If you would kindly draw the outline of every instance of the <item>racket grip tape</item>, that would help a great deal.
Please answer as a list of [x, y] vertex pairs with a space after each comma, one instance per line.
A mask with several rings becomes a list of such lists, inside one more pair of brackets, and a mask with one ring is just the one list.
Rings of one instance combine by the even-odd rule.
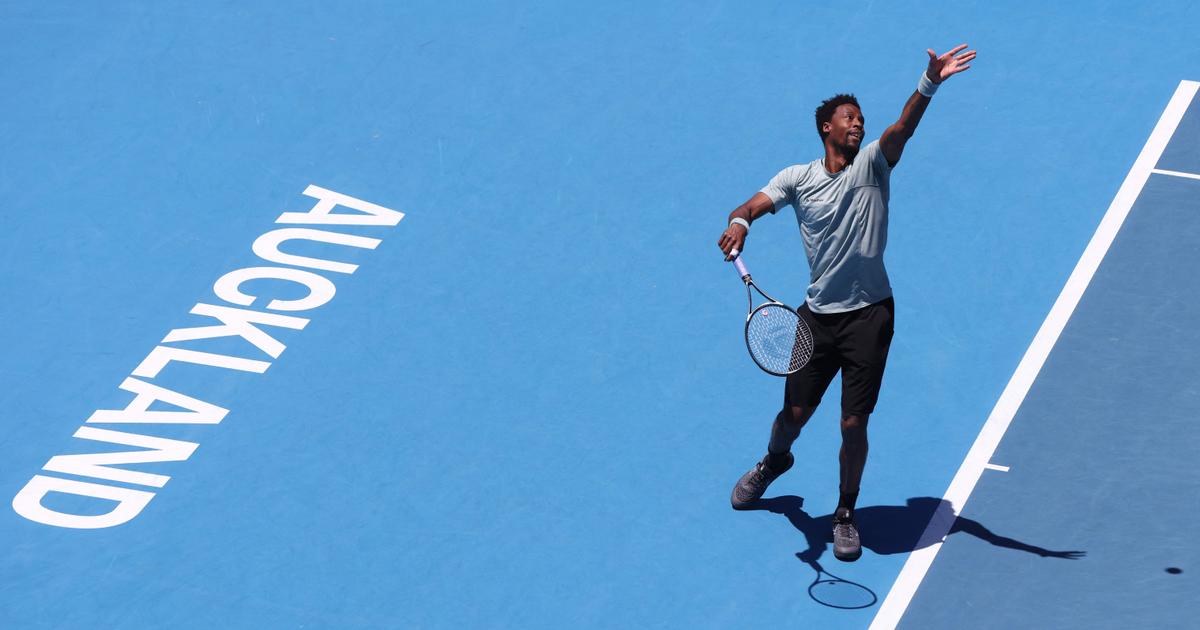
[[740, 252], [735, 249], [730, 252], [730, 255], [734, 257], [732, 260], [740, 276], [744, 279], [750, 276], [750, 274], [740, 257]]

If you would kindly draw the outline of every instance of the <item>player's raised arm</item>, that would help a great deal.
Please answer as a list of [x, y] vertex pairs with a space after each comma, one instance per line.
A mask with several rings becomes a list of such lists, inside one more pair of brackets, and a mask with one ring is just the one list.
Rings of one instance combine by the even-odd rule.
[[941, 55], [936, 55], [932, 49], [928, 49], [929, 64], [918, 85], [917, 89], [907, 101], [897, 122], [886, 129], [880, 140], [880, 149], [890, 165], [895, 165], [899, 160], [908, 139], [912, 136], [928, 105], [932, 96], [943, 81], [953, 75], [966, 70], [970, 67], [970, 63], [976, 56], [976, 50], [965, 50], [968, 44], [962, 44]]
[[726, 255], [728, 261], [731, 250], [736, 249], [740, 251], [744, 249], [744, 242], [749, 230], [749, 224], [758, 218], [774, 210], [774, 202], [765, 194], [759, 191], [747, 201], [733, 210], [728, 217], [729, 222], [728, 226], [719, 239], [718, 246]]

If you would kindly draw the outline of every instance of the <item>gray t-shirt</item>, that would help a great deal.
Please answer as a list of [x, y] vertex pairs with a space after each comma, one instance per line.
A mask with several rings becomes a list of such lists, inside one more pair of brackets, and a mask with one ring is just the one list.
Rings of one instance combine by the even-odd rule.
[[787, 204], [794, 207], [811, 273], [811, 283], [807, 291], [807, 302], [811, 311], [818, 313], [833, 313], [849, 311], [873, 304], [892, 296], [892, 291], [884, 265], [883, 255], [887, 240], [889, 178], [891, 170], [876, 141], [863, 147], [850, 166], [838, 173], [828, 173], [821, 158], [804, 165], [791, 166], [778, 173], [761, 191], [774, 202], [774, 213]]

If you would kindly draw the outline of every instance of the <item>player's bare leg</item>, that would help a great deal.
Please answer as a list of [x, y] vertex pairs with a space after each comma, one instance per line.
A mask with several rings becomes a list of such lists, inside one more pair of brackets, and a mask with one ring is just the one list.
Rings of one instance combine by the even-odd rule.
[[815, 407], [794, 406], [785, 403], [784, 407], [777, 416], [773, 424], [768, 449], [768, 456], [771, 460], [770, 464], [782, 463], [801, 431], [815, 411]]
[[[839, 454], [841, 491], [842, 495], [851, 494], [856, 499], [864, 469], [869, 448], [867, 434], [867, 426], [870, 415], [845, 415], [841, 420], [842, 446]], [[847, 505], [839, 505], [839, 507], [847, 507], [853, 512], [854, 503]]]
[[834, 554], [838, 559], [849, 561], [856, 559], [861, 555], [861, 546], [858, 533], [853, 520], [853, 513], [869, 448], [867, 436], [868, 415], [845, 414], [841, 419], [842, 445], [839, 456], [841, 482], [839, 504], [834, 514], [833, 526], [834, 532]]
[[785, 400], [785, 407], [778, 413], [773, 425], [767, 455], [739, 479], [732, 493], [731, 502], [734, 509], [744, 509], [749, 507], [761, 497], [771, 482], [790, 468], [795, 461], [789, 450], [803, 427], [811, 417], [816, 408], [789, 405]]

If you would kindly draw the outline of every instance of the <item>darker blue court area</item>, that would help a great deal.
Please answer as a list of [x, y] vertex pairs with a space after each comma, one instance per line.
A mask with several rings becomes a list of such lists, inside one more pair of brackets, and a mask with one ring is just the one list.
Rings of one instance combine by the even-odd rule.
[[[1128, 628], [1167, 618], [1171, 627], [1200, 615], [1194, 579], [1200, 570], [1200, 552], [1194, 542], [1195, 524], [1200, 517], [1200, 479], [1191, 463], [1200, 443], [1192, 422], [1200, 415], [1200, 354], [1194, 350], [1200, 346], [1200, 265], [1200, 180], [1157, 174], [1151, 176], [991, 461], [1011, 468], [1009, 472], [986, 471], [955, 527], [972, 522], [1008, 539], [1005, 544], [953, 530], [900, 627], [1053, 628]], [[1157, 167], [1172, 170], [1195, 169], [1200, 136], [1200, 104], [1193, 103]]]
[[1168, 144], [1156, 166], [1159, 169], [1186, 173], [1194, 175], [1200, 174], [1200, 127], [1200, 107], [1193, 104], [1184, 115], [1180, 122], [1173, 140]]

